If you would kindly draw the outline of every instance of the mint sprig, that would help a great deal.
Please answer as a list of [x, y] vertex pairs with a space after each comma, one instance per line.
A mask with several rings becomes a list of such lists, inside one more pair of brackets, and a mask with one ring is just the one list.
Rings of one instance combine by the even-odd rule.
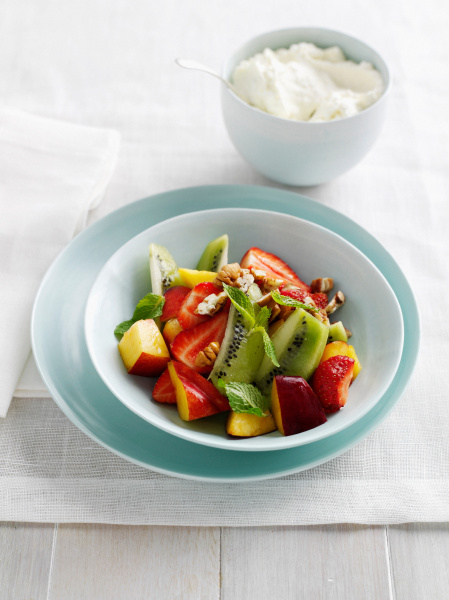
[[230, 286], [224, 283], [223, 284], [223, 288], [227, 295], [230, 299], [232, 303], [235, 307], [242, 315], [248, 323], [250, 329], [254, 326], [256, 317], [253, 304], [250, 299], [243, 291], [238, 288]]
[[270, 338], [267, 329], [271, 311], [268, 307], [262, 307], [256, 316], [253, 303], [250, 299], [243, 291], [238, 288], [223, 284], [223, 288], [226, 293], [237, 310], [241, 313], [248, 325], [248, 337], [256, 332], [261, 332], [265, 352], [269, 357], [275, 366], [279, 368], [279, 364], [273, 343]]
[[284, 306], [288, 306], [296, 308], [302, 308], [308, 311], [319, 312], [319, 310], [316, 306], [308, 305], [288, 296], [281, 295], [277, 289], [271, 292], [272, 297], [276, 303]]
[[160, 316], [161, 316], [163, 307], [166, 299], [157, 294], [149, 293], [139, 301], [133, 314], [132, 319], [124, 321], [117, 326], [114, 331], [115, 336], [119, 339], [124, 335], [135, 322], [144, 319], [155, 319]]
[[263, 396], [260, 390], [253, 385], [247, 383], [235, 382], [226, 384], [222, 379], [218, 379], [218, 387], [226, 394], [231, 408], [235, 413], [250, 413], [262, 417], [267, 416], [266, 413], [270, 406], [270, 399]]

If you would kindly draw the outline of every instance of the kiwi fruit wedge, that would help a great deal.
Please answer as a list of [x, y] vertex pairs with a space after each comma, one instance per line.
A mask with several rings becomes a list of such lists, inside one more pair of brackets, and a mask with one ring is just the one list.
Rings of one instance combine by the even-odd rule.
[[184, 285], [178, 272], [178, 268], [174, 259], [167, 249], [162, 245], [151, 243], [149, 247], [149, 257], [152, 293], [160, 295], [163, 295], [168, 288], [175, 285]]
[[224, 338], [209, 378], [216, 387], [220, 378], [226, 383], [234, 382], [253, 383], [261, 364], [265, 354], [264, 346], [261, 332], [255, 332], [248, 336], [248, 327], [244, 318], [240, 312], [233, 306], [231, 306]]
[[347, 334], [342, 322], [340, 321], [330, 324], [329, 328], [328, 343], [336, 341], [342, 341], [347, 342], [348, 338]]
[[228, 263], [228, 248], [229, 242], [228, 235], [224, 234], [208, 243], [196, 267], [196, 270], [201, 271], [219, 272], [224, 265]]
[[328, 339], [328, 326], [323, 324], [314, 317], [301, 308], [297, 308], [289, 317], [273, 336], [272, 339], [280, 367], [275, 367], [268, 356], [265, 356], [256, 377], [255, 382], [264, 395], [270, 395], [273, 379], [277, 375], [301, 376], [306, 380], [310, 378], [318, 365]]

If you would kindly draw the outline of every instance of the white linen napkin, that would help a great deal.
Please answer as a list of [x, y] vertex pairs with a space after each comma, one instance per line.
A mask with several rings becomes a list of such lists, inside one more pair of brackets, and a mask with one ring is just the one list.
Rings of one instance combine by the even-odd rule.
[[[0, 417], [5, 417], [16, 386], [30, 353], [30, 319], [34, 298], [43, 275], [53, 260], [64, 247], [85, 225], [88, 211], [98, 205], [111, 178], [118, 155], [120, 137], [116, 131], [81, 126], [32, 115], [6, 107], [0, 107], [0, 275], [2, 284], [0, 298], [0, 366]], [[32, 363], [27, 369], [25, 389], [35, 392], [43, 386]]]

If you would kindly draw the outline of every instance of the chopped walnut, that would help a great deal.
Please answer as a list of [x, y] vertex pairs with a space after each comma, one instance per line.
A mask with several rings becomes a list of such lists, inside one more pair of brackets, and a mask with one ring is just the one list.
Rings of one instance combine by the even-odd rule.
[[220, 343], [216, 342], [212, 342], [202, 350], [198, 354], [195, 361], [195, 365], [199, 367], [209, 366], [213, 365], [219, 352], [220, 348]]
[[329, 315], [333, 313], [338, 308], [343, 305], [345, 301], [345, 297], [343, 293], [344, 292], [338, 291], [326, 307], [325, 310], [326, 314]]
[[316, 278], [311, 283], [311, 289], [312, 293], [328, 293], [333, 287], [333, 278]]
[[272, 278], [268, 276], [265, 271], [259, 270], [251, 267], [250, 271], [254, 278], [254, 280], [260, 287], [263, 294], [267, 293], [279, 288], [282, 284], [284, 280]]
[[241, 275], [241, 268], [238, 262], [230, 264], [224, 265], [217, 275], [213, 283], [218, 287], [222, 287], [223, 283], [235, 287], [235, 283]]
[[194, 312], [201, 315], [207, 315], [211, 316], [215, 314], [222, 309], [225, 304], [227, 300], [227, 295], [224, 291], [217, 294], [212, 294], [208, 296], [200, 303], [198, 305]]
[[240, 288], [243, 292], [246, 292], [252, 283], [254, 283], [254, 278], [252, 274], [246, 269], [242, 269], [241, 274], [241, 276], [237, 278], [236, 283], [236, 287]]

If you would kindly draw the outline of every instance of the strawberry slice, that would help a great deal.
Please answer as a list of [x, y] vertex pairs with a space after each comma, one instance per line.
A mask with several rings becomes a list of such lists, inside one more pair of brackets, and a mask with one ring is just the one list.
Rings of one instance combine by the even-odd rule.
[[355, 361], [347, 356], [333, 356], [319, 365], [314, 374], [311, 383], [311, 387], [319, 399], [326, 413], [327, 412], [335, 412], [345, 405], [348, 395], [348, 391], [352, 378]]
[[275, 255], [264, 251], [256, 247], [251, 247], [246, 253], [240, 262], [240, 267], [249, 269], [253, 268], [267, 272], [267, 275], [276, 279], [282, 279], [291, 283], [310, 292], [310, 287], [301, 280], [297, 275], [285, 262]]
[[199, 315], [195, 313], [195, 311], [200, 303], [208, 296], [212, 294], [219, 294], [221, 290], [213, 284], [209, 282], [203, 282], [196, 285], [185, 298], [179, 310], [177, 317], [179, 322], [183, 329], [188, 329], [210, 319], [210, 315]]
[[329, 303], [328, 297], [326, 293], [315, 293], [311, 295], [311, 296], [315, 303], [317, 307], [324, 310]]
[[280, 294], [286, 296], [290, 297], [300, 302], [305, 303], [307, 298], [310, 294], [305, 289], [296, 287], [284, 289], [282, 285], [279, 289]]
[[161, 318], [160, 316], [161, 322], [165, 322], [172, 318], [176, 318], [183, 302], [187, 295], [190, 293], [191, 289], [185, 286], [173, 286], [175, 287], [168, 288], [164, 294], [165, 303], [163, 308]]
[[195, 365], [196, 358], [199, 352], [211, 343], [215, 341], [221, 344], [223, 340], [226, 328], [228, 317], [228, 311], [223, 310], [212, 317], [208, 317], [208, 321], [199, 324], [194, 327], [181, 331], [175, 338], [171, 346], [171, 353], [175, 359], [199, 373], [209, 373], [213, 368], [209, 366], [205, 367], [199, 367]]
[[325, 309], [329, 302], [327, 294], [323, 293], [317, 293], [309, 294], [305, 289], [296, 287], [292, 287], [284, 289], [282, 285], [279, 291], [282, 295], [287, 296], [304, 303], [310, 303], [307, 298], [310, 298], [314, 301], [316, 306], [321, 309]]
[[152, 394], [154, 400], [161, 403], [170, 404], [176, 404], [176, 394], [175, 389], [172, 383], [168, 368], [166, 368], [160, 376], [157, 381]]

